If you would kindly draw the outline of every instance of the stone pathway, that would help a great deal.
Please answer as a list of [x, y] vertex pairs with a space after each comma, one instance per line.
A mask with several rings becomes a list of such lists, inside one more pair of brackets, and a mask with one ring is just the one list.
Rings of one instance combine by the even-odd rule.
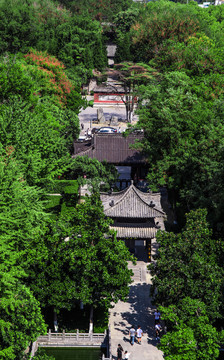
[[[133, 280], [134, 280], [130, 288], [129, 298], [128, 298], [127, 302], [121, 302], [120, 300], [110, 312], [110, 325], [111, 331], [112, 353], [112, 359], [117, 359], [116, 354], [118, 342], [122, 345], [123, 349], [131, 353], [130, 360], [160, 360], [164, 359], [163, 354], [156, 346], [158, 342], [155, 340], [154, 331], [154, 318], [153, 314], [155, 309], [151, 307], [151, 303], [149, 297], [151, 281], [150, 275], [146, 271], [146, 262], [138, 261], [135, 267], [129, 264], [129, 268], [132, 268], [134, 273]], [[143, 331], [144, 335], [142, 339], [142, 345], [135, 343], [132, 347], [130, 343], [129, 330], [133, 324], [136, 329], [139, 324]]]

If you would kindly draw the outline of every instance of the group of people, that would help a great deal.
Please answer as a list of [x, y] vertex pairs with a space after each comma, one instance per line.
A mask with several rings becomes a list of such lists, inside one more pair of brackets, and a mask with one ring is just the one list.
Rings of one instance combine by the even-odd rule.
[[155, 330], [156, 340], [159, 340], [160, 339], [160, 335], [162, 331], [162, 327], [160, 323], [160, 317], [161, 315], [158, 309], [154, 312], [155, 324]]
[[[143, 332], [140, 325], [139, 324], [137, 330], [135, 330], [134, 326], [132, 326], [129, 332], [130, 340], [131, 345], [133, 346], [135, 341], [135, 335], [137, 338], [137, 343], [141, 345], [141, 341], [143, 334]], [[122, 360], [122, 355], [124, 350], [120, 344], [118, 344], [117, 353], [117, 360]], [[127, 351], [125, 351], [124, 354], [124, 358], [125, 360], [129, 359], [130, 353]]]
[[[138, 325], [137, 331], [133, 325], [129, 331], [130, 341], [130, 342], [132, 346], [133, 346], [135, 342], [135, 338], [137, 338], [137, 343], [141, 345], [142, 335], [143, 337], [143, 332], [140, 325]], [[155, 330], [156, 340], [158, 340], [160, 339], [160, 335], [162, 331], [162, 327], [160, 323], [160, 319], [161, 315], [158, 309], [156, 309], [155, 313], [154, 311], [155, 326]], [[121, 345], [122, 344], [118, 344], [117, 353], [117, 360], [122, 360], [123, 351], [124, 351]], [[130, 353], [127, 351], [125, 351], [124, 354], [124, 360], [129, 359]]]
[[137, 330], [135, 330], [134, 326], [132, 326], [129, 332], [130, 340], [131, 345], [133, 346], [135, 341], [135, 335], [137, 338], [137, 343], [141, 345], [141, 341], [143, 334], [143, 332], [140, 325], [139, 324]]
[[[124, 350], [123, 349], [121, 345], [119, 344], [118, 343], [117, 354], [117, 360], [122, 360], [122, 355]], [[125, 351], [124, 354], [124, 358], [125, 360], [129, 359], [130, 353], [127, 352], [129, 351]]]

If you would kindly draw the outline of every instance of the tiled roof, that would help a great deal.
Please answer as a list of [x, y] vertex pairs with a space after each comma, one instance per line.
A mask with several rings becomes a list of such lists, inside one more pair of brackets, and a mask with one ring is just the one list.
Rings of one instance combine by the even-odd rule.
[[110, 194], [106, 193], [101, 193], [100, 197], [104, 207], [104, 211], [105, 215], [110, 217], [133, 218], [155, 218], [164, 217], [165, 215], [161, 207], [160, 200], [160, 193], [144, 193], [139, 190], [132, 184], [127, 188], [119, 192]]
[[122, 134], [103, 134], [95, 134], [91, 146], [84, 146], [83, 151], [78, 143], [74, 143], [74, 153], [73, 157], [86, 155], [91, 158], [95, 158], [100, 161], [106, 160], [108, 163], [128, 165], [140, 163], [146, 163], [147, 161], [146, 157], [138, 150], [130, 148], [130, 144], [134, 144], [135, 141], [140, 139], [143, 137], [140, 135], [130, 135], [126, 137], [122, 136]]

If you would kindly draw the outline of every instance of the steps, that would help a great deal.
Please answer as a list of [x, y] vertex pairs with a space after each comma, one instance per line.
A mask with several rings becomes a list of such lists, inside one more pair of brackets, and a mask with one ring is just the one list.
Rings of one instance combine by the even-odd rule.
[[136, 267], [129, 267], [130, 270], [132, 270], [133, 274], [132, 278], [134, 283], [141, 283], [143, 281], [142, 278], [142, 268], [140, 267], [134, 266]]

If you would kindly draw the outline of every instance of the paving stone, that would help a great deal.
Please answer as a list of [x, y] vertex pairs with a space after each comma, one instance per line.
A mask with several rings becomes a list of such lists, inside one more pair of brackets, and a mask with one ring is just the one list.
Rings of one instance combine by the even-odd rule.
[[[129, 298], [128, 298], [127, 302], [123, 302], [119, 301], [110, 312], [110, 321], [112, 349], [112, 359], [117, 359], [116, 354], [117, 346], [120, 342], [125, 352], [126, 349], [130, 354], [130, 360], [160, 360], [164, 359], [163, 354], [157, 347], [158, 341], [156, 341], [154, 334], [154, 315], [155, 308], [152, 307], [149, 295], [150, 295], [151, 277], [147, 272], [146, 263], [138, 261], [136, 266], [130, 265], [134, 273], [133, 282], [130, 288]], [[133, 324], [136, 329], [139, 324], [143, 330], [142, 345], [135, 343], [132, 347], [130, 343], [129, 330]], [[141, 272], [141, 281], [139, 275]]]

